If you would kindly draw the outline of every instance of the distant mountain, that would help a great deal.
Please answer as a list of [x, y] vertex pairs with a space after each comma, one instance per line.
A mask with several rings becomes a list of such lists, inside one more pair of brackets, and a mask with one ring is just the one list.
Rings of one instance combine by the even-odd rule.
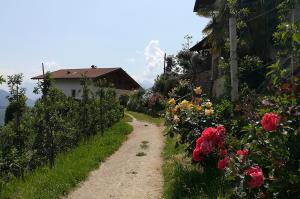
[[9, 93], [5, 91], [0, 89], [0, 107], [4, 107], [8, 106], [9, 102], [7, 98], [7, 97], [9, 94]]
[[[9, 94], [7, 91], [0, 89], [0, 107], [7, 107], [9, 103], [9, 102], [7, 98], [7, 97]], [[34, 106], [35, 102], [36, 101], [29, 98], [27, 100], [27, 106], [31, 107]]]
[[137, 82], [145, 89], [149, 89], [150, 88], [153, 86], [153, 83], [149, 82], [151, 81], [144, 80], [142, 81]]

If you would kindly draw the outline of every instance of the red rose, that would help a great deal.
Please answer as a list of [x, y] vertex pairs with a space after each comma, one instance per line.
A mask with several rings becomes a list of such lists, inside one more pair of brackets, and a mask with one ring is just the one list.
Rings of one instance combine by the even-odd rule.
[[280, 120], [279, 116], [273, 113], [266, 113], [263, 117], [261, 121], [261, 123], [265, 131], [269, 132], [273, 131], [277, 131], [276, 130], [279, 124]]
[[201, 137], [203, 137], [203, 139], [210, 140], [214, 139], [217, 132], [217, 129], [212, 127], [208, 127], [210, 128], [207, 128], [202, 132]]
[[193, 152], [193, 156], [192, 154], [193, 160], [198, 162], [201, 161], [200, 154], [200, 148], [198, 148], [196, 147]]
[[248, 157], [249, 151], [245, 149], [243, 150], [238, 150], [236, 153], [239, 157], [240, 162], [245, 162], [247, 155]]
[[223, 157], [227, 155], [228, 154], [228, 150], [224, 149], [221, 149], [219, 155]]
[[217, 125], [217, 135], [222, 137], [223, 136], [225, 135], [225, 127], [223, 125], [219, 125], [218, 127]]
[[224, 170], [226, 166], [227, 167], [228, 166], [230, 159], [229, 157], [225, 157], [223, 160], [219, 160], [218, 163], [218, 169], [220, 170]]
[[213, 143], [214, 142], [205, 140], [200, 144], [200, 149], [203, 154], [207, 156], [208, 155], [213, 152], [214, 148]]
[[249, 188], [257, 188], [261, 186], [264, 182], [264, 178], [263, 173], [260, 167], [258, 166], [253, 166], [251, 167], [245, 171], [245, 174], [250, 177], [250, 181], [249, 179], [248, 184]]

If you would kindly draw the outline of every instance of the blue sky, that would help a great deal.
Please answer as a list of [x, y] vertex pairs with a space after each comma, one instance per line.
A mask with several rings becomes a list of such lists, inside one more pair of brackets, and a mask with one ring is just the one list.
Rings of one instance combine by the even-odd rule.
[[[180, 50], [185, 34], [192, 34], [194, 43], [202, 38], [201, 31], [209, 19], [201, 18], [192, 12], [195, 0], [129, 0], [125, 1], [109, 0], [6, 0], [0, 0], [0, 74], [7, 75], [18, 73], [23, 73], [25, 77], [24, 84], [28, 89], [28, 96], [33, 98], [31, 92], [34, 82], [29, 78], [41, 72], [41, 61], [45, 63], [46, 69], [51, 71], [63, 68], [81, 68], [88, 67], [94, 64], [100, 67], [121, 67], [143, 85], [149, 85], [162, 70], [162, 53], [173, 54]], [[8, 89], [3, 85], [1, 88]]]

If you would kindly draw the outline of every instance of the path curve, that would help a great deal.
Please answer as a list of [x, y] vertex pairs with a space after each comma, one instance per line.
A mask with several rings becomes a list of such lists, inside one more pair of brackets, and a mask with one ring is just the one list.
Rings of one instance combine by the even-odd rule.
[[[124, 142], [117, 152], [116, 152], [100, 165], [99, 169], [91, 172], [87, 180], [80, 184], [74, 191], [69, 194], [68, 199], [153, 199], [161, 198], [162, 189], [163, 185], [162, 166], [163, 161], [161, 155], [164, 145], [163, 127], [159, 127], [153, 124], [143, 122], [133, 119], [133, 122], [130, 123], [134, 129], [132, 133], [128, 137], [127, 141]], [[148, 141], [148, 148], [142, 149], [140, 145], [144, 141]], [[146, 156], [136, 156], [140, 152], [144, 152]]]

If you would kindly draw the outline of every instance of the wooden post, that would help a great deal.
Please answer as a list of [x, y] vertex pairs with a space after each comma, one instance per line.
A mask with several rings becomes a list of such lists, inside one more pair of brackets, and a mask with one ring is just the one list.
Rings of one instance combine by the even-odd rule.
[[[292, 45], [291, 60], [291, 83], [294, 88], [294, 76], [293, 78], [294, 74], [294, 50], [295, 46], [293, 38], [292, 41]], [[293, 27], [295, 23], [295, 9], [293, 6], [291, 17], [291, 20]]]
[[164, 55], [164, 75], [166, 72], [166, 52]]
[[239, 98], [238, 89], [239, 84], [238, 79], [238, 73], [237, 54], [237, 41], [236, 22], [236, 17], [232, 16], [229, 19], [229, 25], [230, 43], [230, 64], [231, 82], [231, 100], [232, 102], [236, 102], [238, 99]]

